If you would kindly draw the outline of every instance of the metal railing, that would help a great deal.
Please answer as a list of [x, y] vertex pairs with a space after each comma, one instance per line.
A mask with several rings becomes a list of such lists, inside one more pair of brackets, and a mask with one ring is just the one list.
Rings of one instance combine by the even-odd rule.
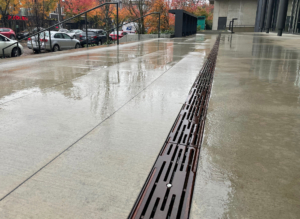
[[234, 21], [239, 19], [235, 18], [233, 18], [231, 22], [230, 20], [229, 26], [229, 30], [231, 30], [231, 34], [235, 33], [233, 32], [234, 22]]

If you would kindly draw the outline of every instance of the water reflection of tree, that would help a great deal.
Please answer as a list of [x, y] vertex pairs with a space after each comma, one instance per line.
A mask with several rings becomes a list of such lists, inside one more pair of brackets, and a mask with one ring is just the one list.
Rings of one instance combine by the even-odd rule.
[[[0, 98], [6, 95], [10, 95], [16, 92], [32, 89], [37, 89], [45, 94], [49, 92], [58, 92], [69, 98], [79, 100], [89, 95], [91, 100], [91, 110], [96, 113], [107, 107], [109, 102], [111, 106], [115, 100], [112, 94], [120, 96], [133, 92], [133, 86], [143, 87], [147, 86], [147, 77], [152, 77], [153, 70], [157, 69], [165, 71], [189, 53], [194, 45], [182, 44], [174, 45], [173, 40], [168, 42], [162, 41], [153, 41], [141, 43], [130, 47], [122, 47], [118, 50], [108, 50], [92, 53], [88, 53], [77, 56], [67, 58], [62, 60], [33, 62], [33, 64], [23, 65], [22, 69], [14, 68], [7, 70], [7, 74], [1, 74], [1, 82]], [[97, 77], [82, 77], [89, 73], [94, 74]], [[123, 93], [118, 92], [120, 87], [126, 89], [121, 89]], [[126, 62], [125, 69], [122, 63]]]
[[[73, 87], [72, 80], [73, 80], [86, 74], [89, 69], [87, 68], [80, 68], [80, 69], [72, 67], [72, 65], [68, 66], [66, 61], [61, 61], [57, 60], [56, 65], [52, 66], [48, 61], [43, 61], [22, 65], [22, 68], [18, 67], [13, 67], [1, 73], [1, 81], [0, 98], [11, 95], [18, 95], [22, 96], [22, 93], [28, 93], [33, 92], [39, 90], [44, 93], [47, 92], [45, 89], [52, 88], [57, 91], [62, 92], [66, 89]], [[68, 96], [69, 94], [63, 94]]]

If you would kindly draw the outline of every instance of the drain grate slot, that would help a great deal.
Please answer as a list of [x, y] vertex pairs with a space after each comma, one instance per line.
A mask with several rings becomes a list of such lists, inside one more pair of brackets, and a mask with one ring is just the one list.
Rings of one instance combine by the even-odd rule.
[[169, 208], [168, 213], [166, 218], [169, 219], [170, 219], [173, 207], [175, 201], [176, 195], [173, 195], [172, 198]]
[[162, 172], [166, 163], [167, 162], [163, 162], [162, 166], [157, 177], [156, 182], [156, 184], [159, 180]]
[[167, 181], [169, 173], [170, 173], [171, 168], [173, 164], [173, 162], [171, 161], [168, 168], [167, 172], [165, 176], [164, 181]]
[[156, 185], [154, 185], [149, 196], [148, 197], [147, 201], [142, 212], [140, 219], [143, 219], [145, 214], [147, 210], [151, 200], [154, 192], [156, 188]]
[[163, 211], [164, 211], [167, 200], [170, 192], [170, 188], [168, 188], [164, 197], [164, 199], [160, 210]]
[[179, 206], [177, 215], [176, 219], [180, 219], [181, 218], [181, 214], [184, 200], [185, 195], [185, 191], [182, 191], [182, 193]]
[[129, 216], [129, 219], [188, 219], [193, 191], [195, 178], [200, 150], [204, 129], [205, 121], [212, 83], [220, 39], [219, 35], [215, 44], [195, 81], [192, 86], [187, 98], [180, 111], [157, 159], [139, 196]]
[[152, 212], [150, 216], [150, 219], [153, 219], [155, 215], [156, 210], [160, 200], [161, 199], [157, 198], [154, 206]]

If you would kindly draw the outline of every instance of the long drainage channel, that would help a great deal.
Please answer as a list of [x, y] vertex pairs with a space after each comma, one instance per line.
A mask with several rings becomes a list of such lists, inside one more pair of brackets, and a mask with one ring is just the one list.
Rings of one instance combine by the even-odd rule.
[[211, 89], [220, 40], [219, 35], [207, 59], [195, 81], [190, 91], [187, 99], [182, 107], [154, 165], [138, 197], [128, 218], [131, 219], [188, 219], [189, 215], [198, 162], [204, 129], [206, 115]]

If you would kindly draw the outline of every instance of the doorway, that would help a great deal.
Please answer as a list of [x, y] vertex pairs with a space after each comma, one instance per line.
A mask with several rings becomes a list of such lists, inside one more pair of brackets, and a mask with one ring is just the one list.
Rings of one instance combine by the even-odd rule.
[[226, 29], [227, 17], [219, 17], [218, 20], [218, 26], [217, 30], [225, 30]]

